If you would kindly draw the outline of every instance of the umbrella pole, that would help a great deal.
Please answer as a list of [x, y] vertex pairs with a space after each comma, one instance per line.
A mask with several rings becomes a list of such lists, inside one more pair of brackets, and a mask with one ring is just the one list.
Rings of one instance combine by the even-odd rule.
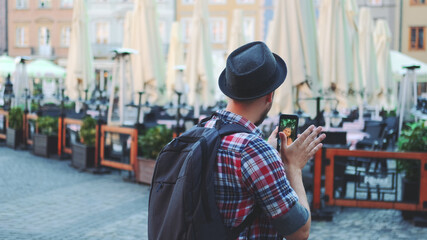
[[125, 103], [124, 99], [125, 93], [125, 60], [123, 55], [121, 55], [120, 58], [120, 93], [119, 100], [120, 106], [119, 104], [120, 121], [120, 125], [123, 125], [124, 121], [124, 107]]
[[113, 69], [112, 77], [113, 75], [112, 82], [110, 88], [110, 97], [109, 102], [108, 113], [107, 124], [110, 125], [112, 120], [113, 109], [114, 105], [115, 89], [116, 82], [117, 80], [117, 76], [118, 58], [116, 58], [115, 61], [116, 63]]
[[401, 86], [401, 92], [400, 96], [401, 96], [399, 103], [400, 103], [399, 120], [399, 135], [400, 135], [403, 123], [403, 117], [405, 105], [406, 94], [407, 88], [407, 78], [409, 77], [408, 74], [402, 79]]
[[[199, 118], [200, 116], [200, 102], [197, 100], [196, 99], [194, 106], [194, 116], [195, 118]], [[198, 97], [197, 99], [199, 99]]]

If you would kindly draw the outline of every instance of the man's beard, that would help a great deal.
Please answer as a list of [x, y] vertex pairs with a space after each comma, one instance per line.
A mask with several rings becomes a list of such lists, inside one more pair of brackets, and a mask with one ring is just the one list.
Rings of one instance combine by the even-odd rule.
[[254, 126], [258, 126], [261, 125], [263, 121], [267, 118], [268, 112], [270, 111], [272, 104], [271, 102], [270, 104], [262, 114], [259, 120], [254, 123], [256, 125]]

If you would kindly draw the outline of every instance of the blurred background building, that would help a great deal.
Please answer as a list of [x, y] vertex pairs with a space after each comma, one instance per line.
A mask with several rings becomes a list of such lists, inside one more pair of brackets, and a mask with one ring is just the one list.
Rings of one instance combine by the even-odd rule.
[[[7, 53], [10, 57], [23, 56], [50, 59], [65, 67], [70, 42], [71, 22], [73, 8], [73, 0], [0, 0], [0, 54]], [[207, 0], [209, 5], [211, 41], [212, 45], [215, 76], [224, 66], [224, 62], [229, 41], [233, 14], [233, 10], [238, 9], [243, 10], [244, 33], [246, 41], [265, 40], [268, 32], [268, 26], [273, 17], [275, 0]], [[374, 21], [381, 19], [385, 19], [390, 27], [392, 35], [392, 48], [427, 63], [426, 35], [427, 17], [427, 1], [423, 0], [356, 0], [359, 8], [366, 7], [370, 9]], [[94, 57], [94, 66], [96, 70], [96, 79], [110, 78], [112, 69], [112, 50], [122, 46], [124, 33], [124, 21], [126, 13], [133, 10], [135, 0], [87, 0], [90, 38]], [[159, 29], [162, 41], [165, 58], [168, 50], [172, 23], [177, 20], [181, 26], [181, 35], [185, 45], [188, 41], [194, 0], [155, 0], [157, 7]], [[317, 18], [322, 0], [313, 0], [315, 4]]]
[[71, 22], [73, 7], [73, 0], [41, 0], [37, 1], [23, 0], [9, 0], [7, 4], [8, 8], [8, 54], [11, 56], [26, 56], [41, 57], [49, 59], [66, 58], [68, 53], [69, 39], [71, 28]]
[[423, 0], [399, 0], [397, 4], [397, 16], [395, 40], [395, 49], [401, 52], [417, 59], [424, 62], [427, 62], [426, 34], [427, 20], [427, 1]]
[[0, 0], [0, 55], [2, 55], [7, 52], [7, 28], [7, 5], [7, 0]]

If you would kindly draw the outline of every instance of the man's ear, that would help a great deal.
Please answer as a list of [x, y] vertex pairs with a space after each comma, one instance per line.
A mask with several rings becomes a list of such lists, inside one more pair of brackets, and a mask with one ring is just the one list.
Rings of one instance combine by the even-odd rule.
[[274, 97], [274, 91], [266, 95], [266, 101], [268, 102], [272, 102]]

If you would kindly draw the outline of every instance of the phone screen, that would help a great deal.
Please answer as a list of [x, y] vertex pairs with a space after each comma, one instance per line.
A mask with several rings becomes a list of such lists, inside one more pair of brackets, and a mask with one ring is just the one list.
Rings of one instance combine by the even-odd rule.
[[[281, 114], [280, 116], [279, 123], [279, 132], [284, 132], [287, 137], [287, 145], [290, 145], [294, 140], [295, 142], [297, 134], [298, 126], [298, 116], [296, 115]], [[280, 148], [280, 139], [278, 135], [278, 151]]]

